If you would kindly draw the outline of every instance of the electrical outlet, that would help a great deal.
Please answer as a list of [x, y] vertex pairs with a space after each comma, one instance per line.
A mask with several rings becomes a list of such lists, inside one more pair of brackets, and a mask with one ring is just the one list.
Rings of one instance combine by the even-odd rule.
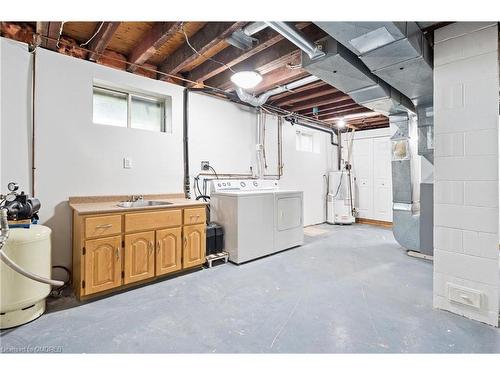
[[201, 161], [201, 170], [207, 171], [208, 170], [209, 170], [210, 165], [209, 161]]
[[131, 169], [133, 165], [132, 160], [132, 159], [128, 157], [124, 157], [123, 160], [123, 168], [126, 169]]

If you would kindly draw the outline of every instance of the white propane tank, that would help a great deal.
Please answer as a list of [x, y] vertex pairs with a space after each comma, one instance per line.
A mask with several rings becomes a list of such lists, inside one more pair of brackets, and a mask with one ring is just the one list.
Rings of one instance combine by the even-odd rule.
[[[0, 260], [0, 329], [14, 327], [31, 321], [42, 315], [45, 310], [45, 299], [51, 291], [50, 285], [34, 281], [16, 272]], [[51, 229], [41, 225], [31, 225], [29, 229], [21, 228], [11, 228], [9, 237], [3, 248], [7, 256], [24, 269], [50, 279], [51, 273]]]

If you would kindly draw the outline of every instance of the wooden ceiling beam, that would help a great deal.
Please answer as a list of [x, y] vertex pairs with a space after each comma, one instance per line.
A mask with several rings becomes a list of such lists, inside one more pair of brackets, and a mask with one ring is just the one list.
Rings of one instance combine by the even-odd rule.
[[[41, 46], [51, 50], [56, 50], [57, 46], [57, 41], [61, 35], [61, 30], [63, 23], [61, 22], [36, 22], [36, 33], [42, 35]], [[46, 36], [48, 38], [42, 38]]]
[[[349, 98], [339, 102], [335, 103], [328, 108], [328, 109], [319, 110], [317, 113], [318, 116], [321, 116], [333, 113], [341, 109], [350, 108], [356, 108], [360, 106], [355, 102]], [[312, 115], [314, 110], [310, 109], [303, 111], [299, 111], [300, 114], [308, 115]]]
[[100, 56], [104, 51], [110, 42], [119, 26], [121, 22], [104, 22], [99, 24], [96, 28], [94, 36], [90, 43], [88, 48], [91, 52], [89, 54], [88, 59], [92, 61], [98, 61]]
[[340, 110], [334, 113], [329, 114], [324, 116], [319, 116], [319, 119], [323, 121], [331, 121], [343, 116], [353, 115], [361, 113], [367, 112], [365, 108], [363, 107], [360, 107], [356, 108], [352, 108]]
[[[245, 22], [209, 22], [195, 34], [191, 37], [189, 41], [192, 47], [201, 54], [205, 53], [222, 41], [233, 32], [245, 25]], [[168, 74], [175, 74], [179, 73], [187, 66], [200, 56], [190, 47], [187, 42], [187, 41], [171, 55], [166, 58], [159, 66], [159, 70]], [[164, 79], [162, 76], [160, 79]]]
[[[300, 56], [300, 51], [296, 46], [286, 39], [284, 39], [279, 42], [274, 44], [272, 48], [268, 48], [261, 52], [256, 54], [232, 67], [234, 71], [253, 70], [266, 70], [265, 67], [283, 59], [293, 55]], [[229, 70], [224, 70], [223, 72], [209, 79], [205, 83], [210, 86], [217, 87], [226, 90], [231, 89], [233, 86], [230, 80], [233, 72]], [[317, 40], [326, 35], [324, 31], [320, 29], [315, 25], [311, 24], [306, 27], [301, 31], [312, 40]]]
[[301, 69], [290, 69], [285, 66], [283, 66], [263, 76], [263, 80], [255, 89], [256, 96], [264, 92], [279, 86], [295, 81], [299, 79], [304, 78], [310, 75], [309, 73]]
[[311, 108], [318, 107], [324, 105], [337, 103], [351, 98], [342, 92], [339, 92], [312, 99], [299, 104], [288, 109], [294, 112], [296, 112]]
[[350, 124], [357, 125], [375, 125], [388, 123], [389, 120], [386, 118], [377, 116], [377, 117], [358, 119], [353, 119], [346, 121]]
[[331, 86], [325, 86], [321, 88], [315, 88], [293, 94], [288, 96], [281, 100], [273, 101], [273, 104], [279, 106], [288, 106], [296, 104], [299, 104], [304, 101], [326, 95], [333, 94], [340, 91]]
[[320, 80], [307, 85], [306, 85], [296, 88], [291, 91], [286, 91], [280, 94], [273, 96], [273, 102], [277, 101], [281, 99], [286, 98], [292, 95], [294, 95], [298, 93], [316, 88], [316, 89], [320, 89], [326, 87], [332, 87], [325, 82]]
[[[272, 28], [267, 28], [253, 36], [259, 41], [256, 46], [248, 50], [244, 50], [231, 46], [225, 49], [214, 56], [212, 58], [220, 63], [209, 60], [194, 69], [188, 74], [188, 78], [194, 81], [202, 82], [224, 71], [229, 67], [233, 67], [235, 65], [276, 44], [284, 39], [282, 35], [277, 33]], [[310, 23], [302, 23], [296, 25], [297, 29], [302, 29]]]
[[[322, 114], [334, 111], [347, 105], [356, 105], [357, 103], [349, 97], [344, 99], [340, 101], [334, 103], [318, 106], [316, 107], [318, 110], [318, 114]], [[313, 113], [313, 109], [314, 107], [310, 107], [310, 108], [298, 111], [299, 115], [300, 114], [308, 115]]]
[[[128, 59], [130, 63], [134, 64], [141, 65], [148, 61], [158, 50], [161, 47], [179, 30], [182, 24], [181, 22], [157, 22], [145, 36], [140, 43], [136, 45], [130, 54]], [[138, 67], [131, 64], [127, 70], [130, 72], [134, 72]]]

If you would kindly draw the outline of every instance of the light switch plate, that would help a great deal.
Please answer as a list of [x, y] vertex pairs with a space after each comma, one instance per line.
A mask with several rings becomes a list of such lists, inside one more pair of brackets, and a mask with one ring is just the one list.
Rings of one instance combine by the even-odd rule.
[[128, 157], [124, 157], [123, 160], [123, 168], [126, 169], [131, 169], [133, 165], [132, 160], [132, 159]]

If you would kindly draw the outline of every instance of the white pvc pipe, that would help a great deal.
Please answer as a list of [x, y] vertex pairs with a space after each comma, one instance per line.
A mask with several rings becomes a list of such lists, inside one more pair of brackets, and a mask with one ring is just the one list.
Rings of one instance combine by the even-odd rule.
[[25, 270], [18, 265], [14, 262], [0, 249], [0, 259], [13, 270], [30, 279], [38, 282], [55, 286], [64, 286], [64, 281], [54, 280], [42, 277]]

